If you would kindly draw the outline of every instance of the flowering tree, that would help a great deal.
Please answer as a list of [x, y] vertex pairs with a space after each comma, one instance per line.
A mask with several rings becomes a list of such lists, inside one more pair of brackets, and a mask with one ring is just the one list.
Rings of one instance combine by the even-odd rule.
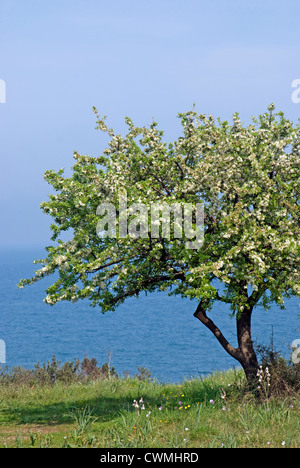
[[[194, 316], [212, 332], [225, 350], [242, 365], [248, 379], [257, 375], [258, 364], [251, 336], [251, 318], [253, 310], [259, 304], [266, 308], [275, 303], [283, 308], [284, 298], [299, 294], [299, 231], [300, 125], [295, 126], [280, 113], [274, 114], [274, 104], [248, 126], [242, 125], [238, 114], [233, 114], [233, 125], [193, 111], [179, 115], [184, 133], [172, 145], [163, 142], [163, 133], [154, 121], [149, 127], [138, 128], [126, 117], [128, 131], [126, 136], [116, 135], [94, 109], [97, 116], [97, 128], [109, 135], [109, 144], [100, 157], [90, 157], [74, 153], [75, 163], [71, 177], [64, 177], [64, 171], [46, 171], [45, 178], [57, 193], [50, 195], [49, 201], [42, 203], [42, 209], [54, 219], [52, 240], [55, 244], [47, 247], [47, 258], [35, 262], [42, 265], [33, 278], [20, 281], [21, 288], [57, 271], [59, 276], [47, 290], [46, 303], [52, 305], [62, 300], [75, 301], [86, 298], [103, 311], [113, 310], [128, 297], [137, 296], [143, 291], [168, 291], [196, 301]], [[204, 238], [200, 248], [187, 248], [187, 234], [176, 235], [175, 214], [169, 216], [173, 228], [167, 233], [164, 229], [156, 229], [155, 234], [141, 228], [142, 220], [140, 206], [150, 206], [158, 202], [177, 206], [202, 204], [204, 212]], [[229, 304], [236, 319], [237, 347], [230, 344], [211, 318], [211, 309], [215, 302]], [[115, 213], [111, 215], [116, 224], [109, 236], [101, 234], [97, 228], [105, 214], [101, 202], [107, 213], [110, 207], [115, 207]], [[126, 214], [126, 235], [120, 236], [120, 193], [124, 193], [134, 208]], [[72, 231], [72, 238], [66, 242], [60, 239], [62, 231]], [[136, 220], [134, 235], [130, 235], [129, 224]], [[197, 220], [193, 214], [192, 220], [194, 228]]]

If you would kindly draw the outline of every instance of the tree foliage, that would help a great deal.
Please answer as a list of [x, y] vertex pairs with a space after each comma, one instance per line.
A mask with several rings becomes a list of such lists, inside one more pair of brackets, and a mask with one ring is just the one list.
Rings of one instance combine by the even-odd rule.
[[[153, 122], [149, 129], [135, 127], [130, 119], [126, 119], [129, 129], [127, 136], [115, 135], [98, 115], [98, 128], [112, 137], [102, 157], [83, 156], [76, 153], [72, 177], [64, 177], [64, 171], [46, 171], [45, 178], [58, 194], [50, 195], [49, 201], [42, 203], [42, 209], [54, 219], [52, 240], [58, 245], [47, 247], [48, 258], [36, 262], [44, 264], [33, 279], [22, 281], [21, 285], [35, 281], [58, 270], [60, 278], [48, 289], [46, 302], [52, 304], [62, 300], [91, 299], [93, 305], [99, 304], [103, 310], [113, 309], [127, 297], [141, 292], [173, 288], [172, 293], [194, 298], [207, 298], [211, 306], [215, 300], [230, 303], [233, 311], [238, 314], [243, 308], [249, 285], [253, 291], [249, 298], [256, 303], [260, 297], [266, 306], [273, 301], [282, 305], [284, 296], [299, 294], [299, 200], [300, 131], [281, 113], [273, 115], [271, 105], [268, 111], [247, 127], [242, 126], [238, 114], [233, 115], [233, 126], [225, 121], [216, 123], [212, 116], [198, 115], [193, 111], [180, 115], [184, 133], [175, 143], [167, 145], [162, 139], [164, 135]], [[131, 203], [154, 203], [158, 201], [203, 202], [205, 209], [205, 240], [201, 251], [186, 250], [183, 241], [171, 239], [122, 239], [102, 239], [95, 233], [99, 218], [96, 214], [97, 207], [102, 200], [118, 204], [119, 191], [125, 188]], [[72, 229], [74, 238], [66, 242], [60, 241], [60, 233]], [[225, 286], [221, 296], [213, 283], [218, 278]]]
[[[21, 281], [20, 287], [58, 271], [58, 278], [47, 290], [45, 302], [52, 305], [62, 300], [75, 301], [86, 298], [103, 311], [113, 310], [128, 297], [138, 295], [142, 292], [165, 291], [198, 300], [205, 311], [209, 311], [216, 300], [228, 304], [238, 320], [243, 316], [243, 311], [262, 303], [267, 309], [273, 302], [284, 308], [284, 298], [300, 294], [299, 269], [299, 231], [300, 124], [295, 125], [280, 112], [274, 114], [274, 105], [270, 105], [267, 112], [252, 120], [250, 125], [243, 125], [238, 114], [234, 114], [232, 124], [206, 115], [198, 115], [195, 110], [180, 115], [183, 133], [174, 143], [165, 143], [163, 133], [154, 121], [149, 127], [136, 127], [130, 118], [125, 118], [128, 129], [126, 136], [114, 133], [94, 109], [97, 119], [97, 128], [109, 136], [108, 146], [99, 158], [74, 153], [75, 162], [71, 177], [64, 177], [64, 170], [45, 172], [45, 178], [55, 191], [41, 206], [44, 212], [52, 216], [53, 245], [47, 247], [47, 258], [36, 261], [42, 266], [31, 279]], [[102, 202], [112, 203], [118, 210], [119, 194], [125, 189], [129, 204], [142, 203], [148, 206], [156, 202], [204, 204], [204, 241], [201, 249], [192, 250], [185, 248], [185, 239], [176, 239], [174, 235], [133, 239], [128, 235], [123, 238], [100, 238], [95, 231], [98, 223], [97, 206]], [[64, 230], [73, 234], [68, 242], [61, 239]]]

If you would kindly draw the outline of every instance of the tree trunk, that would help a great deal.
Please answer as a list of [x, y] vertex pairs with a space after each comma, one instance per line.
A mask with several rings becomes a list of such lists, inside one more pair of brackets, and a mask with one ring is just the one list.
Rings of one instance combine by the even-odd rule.
[[245, 309], [241, 317], [237, 319], [236, 323], [237, 329], [238, 348], [234, 348], [226, 339], [220, 330], [211, 319], [206, 316], [206, 305], [205, 301], [201, 301], [193, 315], [197, 318], [211, 331], [228, 354], [239, 362], [243, 368], [250, 387], [255, 386], [257, 379], [258, 360], [254, 349], [251, 334], [251, 325], [252, 307], [245, 308]]
[[258, 360], [254, 349], [251, 334], [251, 324], [252, 308], [247, 308], [249, 309], [245, 309], [241, 317], [237, 321], [237, 330], [238, 348], [241, 354], [241, 357], [239, 361], [245, 371], [246, 377], [249, 383], [251, 382], [254, 383], [257, 379]]

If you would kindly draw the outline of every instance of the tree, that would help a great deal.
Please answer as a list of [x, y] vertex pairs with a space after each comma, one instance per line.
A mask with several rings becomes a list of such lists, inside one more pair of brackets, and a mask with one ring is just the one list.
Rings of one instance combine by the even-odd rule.
[[[258, 363], [251, 335], [251, 317], [254, 308], [259, 305], [269, 308], [274, 303], [284, 308], [284, 298], [300, 294], [299, 277], [299, 229], [300, 126], [288, 121], [282, 112], [275, 114], [273, 103], [266, 112], [246, 126], [242, 124], [237, 113], [233, 115], [233, 123], [214, 119], [211, 115], [198, 115], [195, 110], [179, 115], [184, 133], [173, 144], [163, 142], [163, 133], [154, 121], [149, 127], [138, 128], [126, 117], [128, 132], [124, 137], [108, 128], [96, 109], [97, 128], [109, 135], [109, 144], [100, 157], [91, 157], [74, 153], [75, 162], [71, 177], [64, 177], [64, 170], [45, 172], [45, 178], [57, 193], [51, 194], [48, 201], [41, 204], [42, 209], [54, 219], [52, 240], [54, 244], [47, 247], [47, 258], [36, 261], [42, 265], [33, 278], [21, 281], [19, 287], [32, 283], [58, 271], [58, 277], [46, 292], [45, 303], [52, 305], [62, 300], [73, 301], [87, 298], [104, 312], [117, 308], [127, 297], [138, 296], [141, 292], [166, 291], [196, 301], [194, 316], [212, 332], [225, 350], [242, 365], [248, 380], [256, 376]], [[203, 205], [204, 215], [204, 237], [200, 248], [188, 247], [187, 240], [192, 238], [185, 232], [178, 236], [178, 215], [182, 206], [196, 206]], [[211, 310], [215, 302], [229, 304], [231, 312], [236, 317], [237, 347], [230, 344], [211, 318]], [[145, 218], [151, 206], [158, 203], [179, 208], [169, 214], [170, 230], [151, 222]], [[125, 194], [130, 205], [124, 218], [120, 205], [120, 194]], [[60, 237], [64, 231], [72, 231], [72, 238], [64, 242]], [[198, 221], [194, 212], [190, 218], [195, 235]]]

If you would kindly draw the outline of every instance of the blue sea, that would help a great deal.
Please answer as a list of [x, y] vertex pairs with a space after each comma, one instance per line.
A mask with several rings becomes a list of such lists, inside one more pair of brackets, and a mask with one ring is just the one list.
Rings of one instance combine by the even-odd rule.
[[[235, 360], [228, 356], [213, 336], [193, 315], [197, 303], [176, 297], [169, 297], [167, 293], [155, 293], [129, 299], [116, 312], [109, 312], [103, 315], [99, 309], [90, 307], [89, 303], [83, 301], [72, 304], [64, 302], [52, 307], [43, 303], [44, 291], [51, 282], [51, 277], [20, 290], [16, 285], [21, 278], [31, 277], [39, 265], [33, 265], [33, 260], [46, 256], [42, 248], [11, 248], [1, 250], [0, 270], [1, 274], [0, 290], [0, 340], [4, 340], [6, 345], [6, 365], [33, 368], [34, 364], [50, 361], [53, 355], [62, 362], [82, 359], [86, 356], [96, 358], [99, 365], [107, 361], [110, 353], [111, 363], [121, 377], [124, 372], [129, 372], [133, 376], [137, 371], [137, 366], [143, 366], [151, 371], [152, 377], [162, 382], [181, 382], [186, 378], [197, 377], [239, 366]], [[281, 310], [275, 306], [267, 313], [262, 309], [255, 309], [253, 319], [253, 339], [260, 344], [269, 344], [272, 332], [276, 348], [288, 359], [290, 352], [290, 348], [293, 341], [300, 338], [299, 297], [286, 301], [287, 310]], [[235, 320], [230, 317], [226, 306], [217, 304], [211, 312], [211, 316], [229, 341], [236, 347], [235, 328]]]

